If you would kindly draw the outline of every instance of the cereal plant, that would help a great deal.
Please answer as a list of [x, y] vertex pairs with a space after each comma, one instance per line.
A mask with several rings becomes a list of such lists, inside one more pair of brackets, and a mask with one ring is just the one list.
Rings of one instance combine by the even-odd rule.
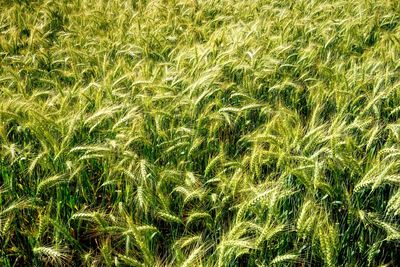
[[0, 266], [219, 266], [400, 266], [400, 0], [114, 0], [0, 0]]

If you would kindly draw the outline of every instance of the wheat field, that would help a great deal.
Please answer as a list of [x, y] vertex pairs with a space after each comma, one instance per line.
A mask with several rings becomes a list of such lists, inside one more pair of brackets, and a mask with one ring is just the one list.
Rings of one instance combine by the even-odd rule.
[[0, 0], [0, 266], [217, 266], [400, 266], [400, 0], [114, 0]]

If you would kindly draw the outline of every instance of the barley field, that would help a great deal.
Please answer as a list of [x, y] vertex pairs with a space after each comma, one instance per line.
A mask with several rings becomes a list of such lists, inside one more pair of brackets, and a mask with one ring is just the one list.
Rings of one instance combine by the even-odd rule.
[[0, 0], [0, 266], [199, 266], [328, 266], [400, 266], [400, 0], [171, 0]]

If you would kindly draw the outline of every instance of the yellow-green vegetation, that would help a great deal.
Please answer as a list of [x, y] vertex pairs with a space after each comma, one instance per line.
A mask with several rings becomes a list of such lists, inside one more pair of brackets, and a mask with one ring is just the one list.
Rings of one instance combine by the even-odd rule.
[[0, 0], [0, 266], [329, 266], [400, 266], [400, 1], [396, 0], [130, 0]]

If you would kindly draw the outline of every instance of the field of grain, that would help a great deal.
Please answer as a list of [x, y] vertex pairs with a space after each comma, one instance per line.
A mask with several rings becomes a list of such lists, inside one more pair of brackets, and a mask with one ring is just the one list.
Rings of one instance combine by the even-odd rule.
[[400, 266], [400, 0], [151, 0], [0, 0], [0, 266], [205, 266], [219, 267], [232, 266]]

